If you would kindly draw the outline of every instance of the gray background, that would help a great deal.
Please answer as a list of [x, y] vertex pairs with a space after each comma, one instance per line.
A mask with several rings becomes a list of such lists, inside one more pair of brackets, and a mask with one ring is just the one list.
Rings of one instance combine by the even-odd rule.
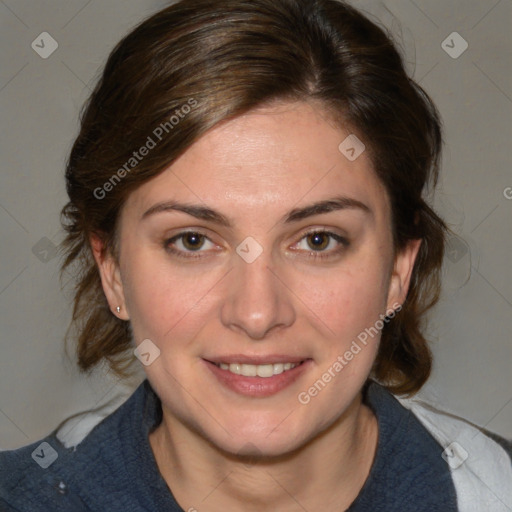
[[[0, 326], [0, 449], [16, 448], [43, 437], [67, 416], [97, 406], [119, 393], [120, 386], [103, 367], [88, 377], [78, 374], [72, 359], [63, 352], [63, 337], [71, 315], [71, 285], [65, 278], [63, 290], [59, 282], [59, 258], [54, 256], [54, 247], [62, 238], [58, 214], [66, 200], [63, 176], [65, 161], [78, 127], [78, 114], [114, 44], [133, 26], [168, 3], [155, 0], [39, 0], [0, 0], [2, 55], [0, 70], [0, 108], [3, 127], [0, 185]], [[381, 20], [404, 46], [409, 70], [434, 98], [444, 119], [446, 143], [442, 181], [434, 204], [459, 236], [451, 240], [444, 268], [445, 286], [442, 301], [431, 316], [429, 327], [436, 359], [434, 374], [421, 394], [441, 407], [512, 439], [512, 346], [510, 342], [512, 294], [511, 248], [512, 176], [510, 171], [512, 136], [511, 38], [512, 0], [431, 1], [389, 0], [383, 2], [353, 1]], [[46, 31], [59, 43], [56, 51], [44, 60], [31, 46]], [[448, 35], [455, 31], [467, 41], [468, 49], [455, 59], [442, 48], [459, 54], [462, 41]], [[142, 372], [127, 386], [135, 386], [142, 377]]]

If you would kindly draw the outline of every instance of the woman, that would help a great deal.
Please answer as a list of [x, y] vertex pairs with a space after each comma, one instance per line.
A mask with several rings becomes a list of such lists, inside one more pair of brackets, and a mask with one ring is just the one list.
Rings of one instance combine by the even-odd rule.
[[441, 148], [440, 120], [430, 98], [406, 74], [399, 54], [383, 31], [350, 6], [334, 0], [227, 0], [223, 1], [187, 0], [168, 7], [141, 24], [115, 47], [83, 115], [81, 128], [65, 171], [69, 201], [63, 211], [66, 259], [63, 268], [78, 267], [73, 323], [78, 339], [78, 364], [85, 372], [104, 360], [122, 377], [137, 357], [148, 377], [124, 403], [65, 424], [39, 443], [0, 455], [2, 475], [0, 503], [6, 510], [141, 511], [145, 510], [354, 511], [511, 510], [512, 464], [504, 446], [476, 428], [403, 397], [414, 395], [430, 376], [431, 355], [421, 328], [422, 317], [437, 300], [446, 226], [424, 199], [428, 186], [436, 184]]

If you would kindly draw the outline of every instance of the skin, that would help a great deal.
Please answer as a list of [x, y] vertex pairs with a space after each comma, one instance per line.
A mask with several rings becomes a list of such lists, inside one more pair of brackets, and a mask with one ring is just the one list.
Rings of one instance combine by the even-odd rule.
[[[369, 475], [379, 433], [375, 416], [362, 401], [362, 389], [376, 356], [380, 336], [375, 336], [308, 404], [300, 404], [298, 394], [308, 390], [366, 328], [374, 325], [380, 315], [404, 303], [420, 241], [412, 241], [401, 254], [393, 254], [389, 199], [365, 151], [352, 163], [337, 148], [351, 131], [333, 124], [319, 105], [303, 102], [273, 104], [213, 128], [162, 173], [144, 184], [131, 194], [121, 210], [119, 229], [120, 250], [118, 262], [109, 255], [101, 256], [101, 242], [93, 237], [93, 249], [101, 274], [103, 287], [113, 313], [121, 305], [120, 317], [131, 322], [136, 345], [148, 337], [162, 352], [144, 371], [163, 404], [163, 422], [149, 437], [159, 470], [184, 510], [212, 511], [237, 510], [324, 511], [345, 509], [355, 498]], [[247, 397], [226, 389], [206, 367], [204, 359], [227, 354], [267, 355], [282, 354], [311, 359], [308, 367], [294, 383], [271, 397]], [[369, 208], [370, 214], [359, 208], [345, 208], [287, 223], [281, 221], [291, 210], [342, 195], [360, 201]], [[177, 211], [165, 211], [142, 217], [155, 204], [171, 200], [207, 206], [231, 220], [230, 228]], [[170, 246], [199, 258], [181, 258], [165, 250], [166, 241], [186, 230], [198, 230], [208, 238], [175, 240]], [[247, 236], [254, 238], [264, 251], [249, 264], [235, 250]], [[349, 240], [348, 247], [327, 236], [315, 244], [312, 230], [333, 232]]]

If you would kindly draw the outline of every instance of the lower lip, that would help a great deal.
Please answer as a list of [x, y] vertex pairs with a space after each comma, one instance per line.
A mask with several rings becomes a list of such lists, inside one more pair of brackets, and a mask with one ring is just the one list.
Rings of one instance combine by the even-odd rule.
[[249, 377], [235, 374], [227, 370], [222, 369], [213, 363], [205, 360], [206, 365], [218, 380], [227, 388], [239, 394], [252, 397], [268, 397], [278, 393], [292, 384], [305, 372], [313, 361], [309, 359], [294, 368], [268, 378], [258, 377]]

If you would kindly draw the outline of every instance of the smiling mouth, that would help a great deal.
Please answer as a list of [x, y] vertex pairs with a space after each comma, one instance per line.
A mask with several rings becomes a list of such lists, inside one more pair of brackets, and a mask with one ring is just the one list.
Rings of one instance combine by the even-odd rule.
[[302, 359], [298, 357], [281, 355], [271, 356], [247, 356], [233, 355], [212, 359], [202, 359], [206, 365], [222, 386], [240, 395], [255, 398], [265, 398], [276, 394], [290, 386], [304, 375], [313, 364], [313, 359], [309, 358]]
[[257, 365], [241, 363], [213, 363], [219, 368], [233, 374], [248, 377], [254, 377], [269, 378], [288, 371], [304, 363], [304, 361], [293, 363], [289, 362], [285, 363], [278, 363]]

